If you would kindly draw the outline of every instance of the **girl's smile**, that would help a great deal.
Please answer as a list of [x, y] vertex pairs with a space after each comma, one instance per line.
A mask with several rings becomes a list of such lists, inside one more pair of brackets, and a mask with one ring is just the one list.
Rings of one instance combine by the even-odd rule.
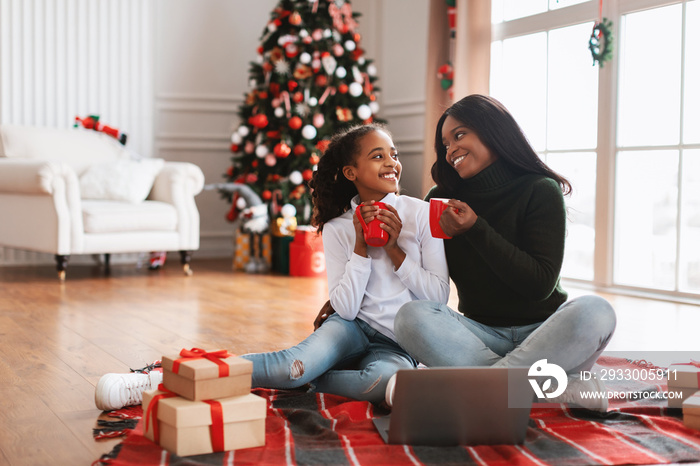
[[390, 136], [381, 130], [376, 130], [364, 136], [359, 143], [360, 149], [354, 164], [344, 167], [343, 172], [347, 178], [355, 184], [362, 202], [371, 200], [380, 201], [387, 193], [396, 193], [399, 189], [399, 182], [402, 166], [398, 158], [398, 153]]

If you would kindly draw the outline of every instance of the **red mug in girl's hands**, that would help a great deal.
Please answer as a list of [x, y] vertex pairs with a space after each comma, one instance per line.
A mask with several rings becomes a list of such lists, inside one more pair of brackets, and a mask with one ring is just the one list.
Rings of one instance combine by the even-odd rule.
[[[389, 237], [389, 233], [380, 227], [381, 221], [376, 217], [368, 223], [365, 222], [362, 216], [360, 209], [363, 204], [359, 204], [356, 209], [356, 214], [362, 226], [365, 240], [368, 246], [379, 247], [385, 246], [388, 241]], [[372, 205], [377, 206], [381, 209], [386, 209], [386, 205], [382, 202], [376, 202]]]
[[445, 234], [445, 233], [440, 226], [439, 222], [443, 211], [447, 209], [449, 199], [441, 198], [431, 198], [430, 201], [429, 217], [430, 221], [430, 228], [432, 236], [436, 238], [447, 239], [451, 239], [452, 237]]

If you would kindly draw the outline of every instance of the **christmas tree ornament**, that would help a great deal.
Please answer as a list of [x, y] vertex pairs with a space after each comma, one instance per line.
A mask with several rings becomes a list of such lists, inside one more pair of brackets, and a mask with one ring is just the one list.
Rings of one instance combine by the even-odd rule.
[[302, 135], [305, 139], [309, 140], [313, 140], [316, 136], [317, 135], [317, 131], [315, 127], [311, 125], [307, 125], [303, 127], [302, 131]]
[[244, 148], [244, 152], [248, 154], [250, 154], [254, 152], [255, 148], [255, 146], [253, 142], [251, 141], [246, 141]]
[[338, 78], [342, 79], [346, 77], [347, 75], [347, 70], [343, 67], [341, 66], [336, 69], [335, 74]]
[[295, 185], [299, 185], [303, 182], [303, 178], [301, 172], [297, 171], [294, 171], [289, 174], [289, 182]]
[[358, 117], [362, 120], [366, 120], [370, 118], [372, 116], [372, 112], [369, 106], [365, 104], [361, 105], [357, 108], [357, 113]]
[[316, 113], [313, 117], [312, 124], [313, 122], [314, 127], [318, 128], [320, 129], [325, 123], [325, 119], [324, 115], [320, 113]]
[[323, 38], [328, 39], [332, 37], [332, 32], [330, 29], [326, 29], [324, 30], [323, 31]]
[[302, 18], [300, 14], [299, 13], [295, 11], [290, 15], [289, 19], [289, 23], [295, 26], [299, 26], [302, 22]]
[[368, 104], [372, 113], [373, 114], [377, 114], [379, 111], [379, 104], [375, 101], [373, 101]]
[[294, 116], [289, 120], [288, 124], [291, 130], [297, 130], [301, 128], [303, 123], [301, 118], [298, 116]]
[[291, 152], [291, 148], [285, 143], [281, 142], [277, 144], [276, 144], [273, 150], [275, 156], [279, 158], [284, 158], [288, 157]]
[[292, 58], [296, 57], [299, 53], [299, 49], [297, 45], [293, 43], [290, 43], [285, 46], [285, 53], [288, 58]]
[[303, 102], [304, 98], [303, 94], [300, 92], [295, 92], [292, 97], [293, 102], [298, 103], [299, 103]]
[[333, 54], [337, 57], [338, 57], [342, 56], [345, 52], [345, 50], [341, 44], [334, 44], [333, 47]]
[[[230, 148], [231, 152], [237, 153], [240, 149], [240, 146], [237, 144], [231, 144]], [[228, 172], [227, 175], [228, 177]]]
[[242, 136], [237, 132], [233, 132], [235, 133], [232, 133], [231, 140], [232, 144], [237, 145], [239, 145], [243, 140]]
[[318, 105], [318, 99], [314, 97], [310, 97], [307, 102], [312, 107], [314, 107]]
[[275, 71], [277, 74], [284, 75], [288, 74], [290, 70], [290, 66], [288, 62], [283, 58], [280, 58], [275, 64]]
[[310, 181], [313, 175], [313, 171], [311, 169], [307, 169], [302, 172], [302, 176], [304, 181]]
[[305, 52], [302, 52], [299, 57], [299, 61], [303, 64], [307, 64], [311, 63], [312, 57], [309, 53]]
[[267, 116], [264, 114], [258, 114], [249, 118], [248, 122], [253, 126], [259, 129], [263, 128], [267, 126], [269, 122]]
[[330, 143], [330, 139], [322, 139], [317, 142], [316, 147], [319, 151], [319, 152], [323, 154], [327, 149]]
[[348, 91], [348, 85], [344, 83], [341, 83], [338, 87], [338, 92], [340, 92], [342, 94], [346, 94]]
[[371, 64], [367, 66], [367, 71], [368, 75], [373, 77], [376, 76], [377, 72], [377, 69], [375, 65]]
[[352, 82], [349, 87], [349, 91], [350, 95], [354, 97], [358, 97], [363, 94], [364, 89], [362, 85], [358, 82]]
[[293, 149], [293, 152], [295, 156], [299, 156], [305, 154], [306, 152], [306, 148], [304, 145], [300, 144], [296, 144]]
[[309, 163], [313, 166], [317, 165], [319, 163], [320, 159], [318, 155], [314, 154], [312, 154], [309, 158]]
[[269, 152], [269, 150], [267, 146], [263, 145], [256, 146], [255, 153], [258, 158], [264, 158]]
[[323, 38], [323, 32], [321, 29], [317, 29], [312, 32], [312, 39], [317, 42], [322, 40]]
[[294, 110], [299, 116], [303, 117], [309, 114], [309, 105], [304, 102], [302, 102], [295, 105]]
[[276, 165], [277, 163], [277, 159], [274, 154], [267, 154], [264, 159], [265, 163], [268, 167], [272, 167]]
[[343, 122], [347, 122], [353, 119], [351, 110], [347, 108], [337, 107], [336, 108], [336, 117], [338, 121]]
[[327, 74], [333, 74], [337, 66], [337, 62], [335, 58], [331, 56], [330, 52], [324, 52], [321, 57], [321, 60], [323, 67]]
[[247, 203], [245, 199], [242, 197], [238, 197], [238, 198], [235, 202], [235, 207], [239, 210], [243, 210], [247, 207]]
[[245, 137], [249, 134], [249, 130], [250, 131], [248, 127], [244, 125], [240, 125], [237, 131], [237, 132], [240, 136]]
[[282, 118], [285, 114], [285, 112], [283, 108], [281, 107], [276, 107], [273, 112], [276, 117], [278, 118]]
[[344, 44], [344, 48], [348, 51], [351, 52], [355, 50], [356, 48], [356, 44], [355, 42], [351, 40], [347, 40]]
[[301, 37], [303, 39], [309, 37], [310, 37], [309, 34], [308, 30], [304, 29], [301, 29], [299, 32], [299, 37]]

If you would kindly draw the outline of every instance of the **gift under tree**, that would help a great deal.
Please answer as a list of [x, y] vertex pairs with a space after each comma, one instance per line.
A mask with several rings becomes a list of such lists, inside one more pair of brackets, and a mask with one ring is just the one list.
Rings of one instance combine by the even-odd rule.
[[[227, 181], [248, 184], [269, 207], [271, 218], [279, 217], [284, 204], [292, 204], [295, 208], [298, 225], [308, 224], [311, 217], [311, 200], [308, 183], [332, 135], [343, 127], [375, 121], [378, 108], [376, 100], [376, 68], [361, 49], [356, 19], [360, 14], [352, 12], [350, 1], [332, 0], [281, 0], [273, 11], [263, 31], [256, 61], [251, 63], [249, 74], [249, 89], [239, 110], [240, 123], [231, 136], [232, 164], [225, 175]], [[233, 221], [246, 206], [228, 192], [221, 192], [232, 204], [227, 218]]]

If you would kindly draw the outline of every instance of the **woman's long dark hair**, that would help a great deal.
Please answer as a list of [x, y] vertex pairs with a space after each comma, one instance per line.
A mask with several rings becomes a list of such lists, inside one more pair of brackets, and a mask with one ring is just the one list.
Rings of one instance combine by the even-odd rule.
[[319, 232], [323, 229], [324, 224], [332, 219], [341, 215], [351, 207], [350, 201], [358, 192], [354, 184], [343, 175], [343, 167], [355, 164], [355, 158], [360, 150], [360, 140], [366, 135], [374, 131], [381, 131], [390, 134], [384, 126], [375, 123], [351, 127], [334, 135], [326, 150], [321, 158], [309, 184], [312, 191], [311, 195], [314, 208], [311, 220], [311, 224], [317, 227]]
[[521, 174], [531, 173], [544, 175], [555, 180], [561, 187], [563, 194], [569, 194], [572, 188], [570, 182], [549, 168], [540, 158], [531, 146], [522, 130], [510, 113], [500, 102], [491, 97], [477, 94], [473, 94], [463, 98], [447, 109], [438, 121], [435, 137], [435, 148], [437, 159], [431, 169], [431, 175], [437, 185], [438, 195], [442, 197], [449, 197], [455, 194], [462, 180], [455, 169], [446, 160], [447, 151], [443, 141], [442, 129], [446, 116], [451, 116], [476, 133], [480, 140], [491, 152], [504, 162], [515, 172]]

